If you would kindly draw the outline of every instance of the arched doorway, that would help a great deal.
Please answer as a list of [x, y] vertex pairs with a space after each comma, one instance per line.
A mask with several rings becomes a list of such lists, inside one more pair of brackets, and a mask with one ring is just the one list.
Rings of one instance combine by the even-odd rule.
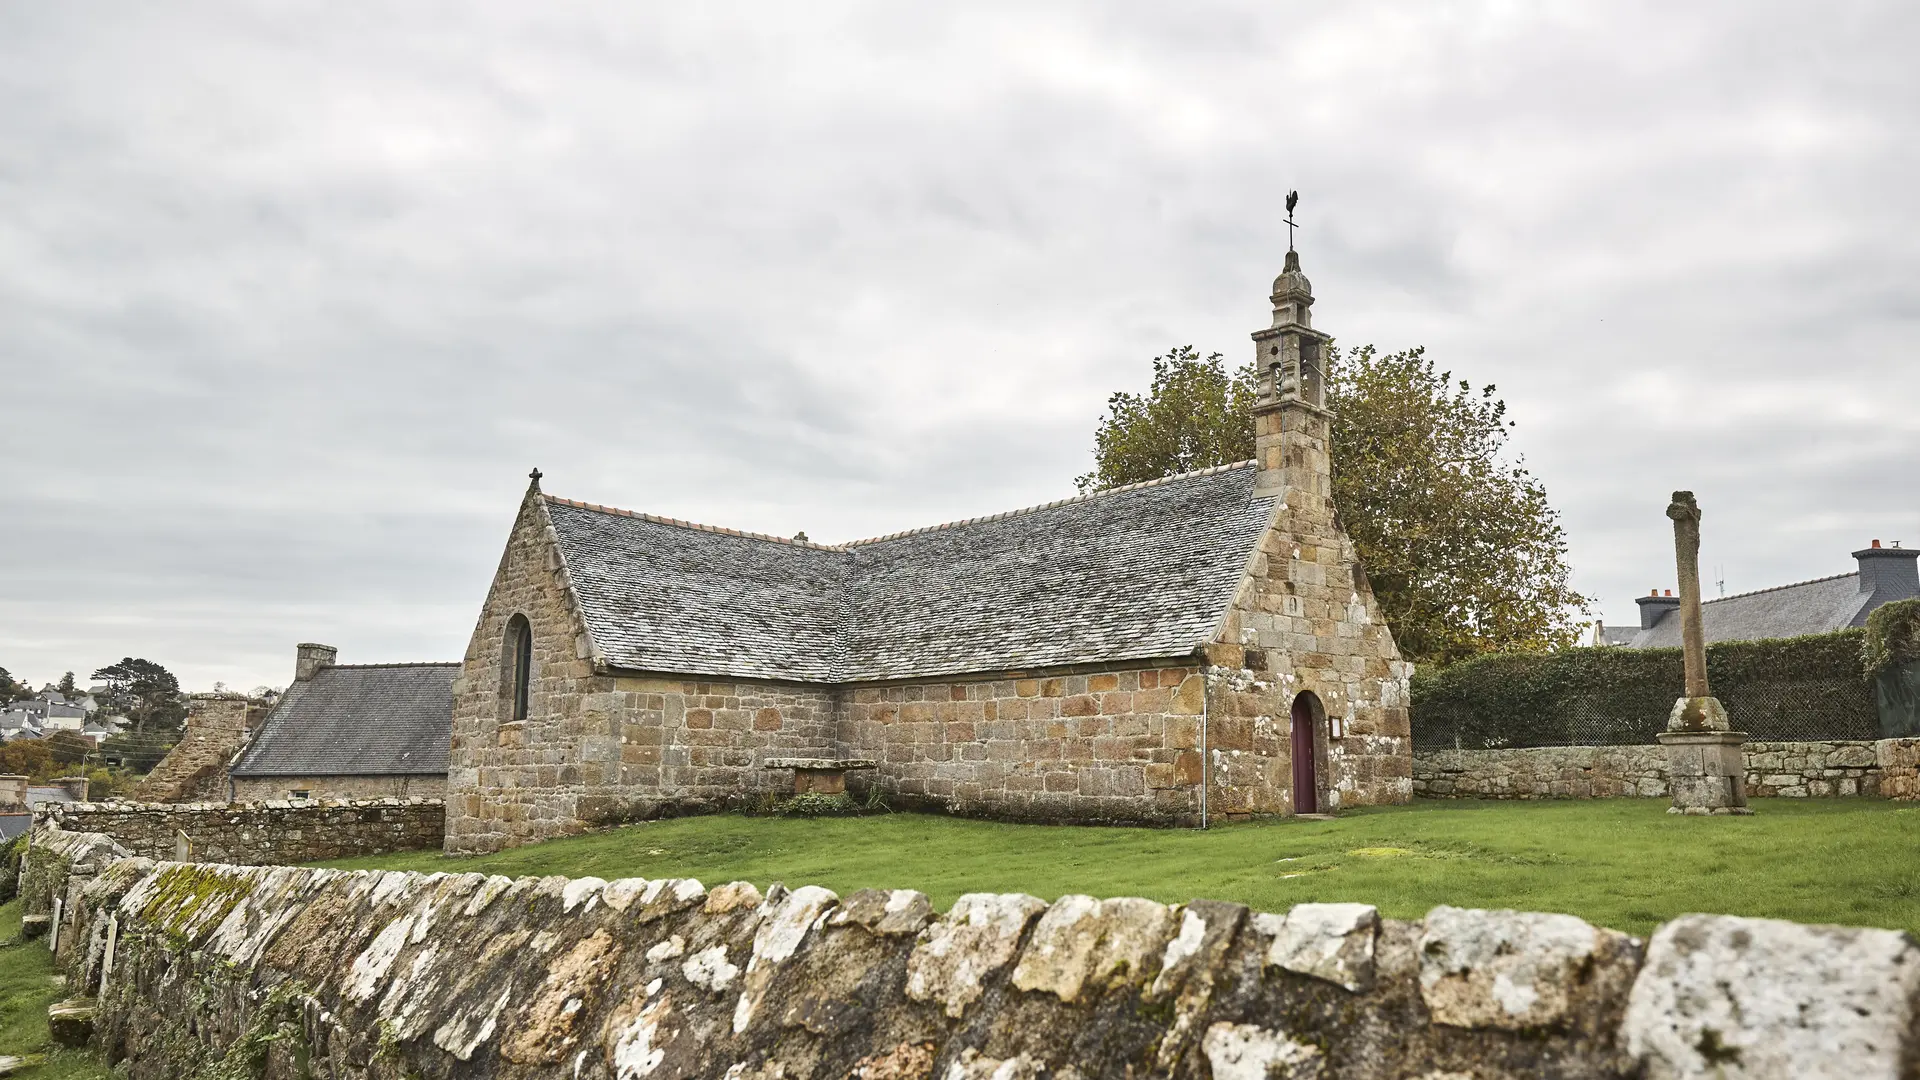
[[1324, 723], [1325, 711], [1317, 695], [1310, 691], [1303, 691], [1294, 700], [1291, 711], [1292, 802], [1295, 814], [1319, 814], [1316, 733]]

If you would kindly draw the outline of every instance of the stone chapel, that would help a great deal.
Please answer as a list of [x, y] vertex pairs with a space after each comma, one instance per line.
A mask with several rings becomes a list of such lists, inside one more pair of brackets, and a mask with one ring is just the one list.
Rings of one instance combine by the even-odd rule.
[[1272, 288], [1272, 325], [1253, 334], [1260, 372], [1255, 459], [984, 517], [838, 545], [745, 533], [545, 495], [534, 472], [455, 683], [447, 808], [447, 850], [486, 851], [611, 823], [736, 804], [789, 786], [793, 758], [872, 762], [852, 777], [896, 806], [1045, 822], [1196, 824], [1200, 819], [1327, 812], [1343, 806], [1403, 802], [1412, 797], [1408, 675], [1333, 508], [1324, 378], [1330, 339], [1311, 326], [1312, 288], [1292, 250]]

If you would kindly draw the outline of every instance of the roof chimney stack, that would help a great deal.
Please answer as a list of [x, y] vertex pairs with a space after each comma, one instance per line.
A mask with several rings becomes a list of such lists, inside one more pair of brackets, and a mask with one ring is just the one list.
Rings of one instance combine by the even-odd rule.
[[1859, 567], [1859, 592], [1870, 595], [1870, 603], [1863, 607], [1863, 612], [1888, 603], [1920, 596], [1920, 549], [1902, 549], [1896, 541], [1892, 547], [1883, 547], [1877, 538], [1869, 547], [1852, 553]]
[[301, 643], [296, 646], [296, 670], [294, 678], [295, 683], [309, 681], [323, 668], [333, 666], [337, 656], [338, 648], [328, 645], [309, 643]]
[[1668, 612], [1677, 610], [1680, 605], [1680, 599], [1672, 595], [1671, 589], [1666, 590], [1666, 594], [1661, 596], [1661, 589], [1651, 589], [1648, 596], [1637, 598], [1636, 602], [1640, 610], [1640, 626], [1642, 630], [1650, 629], [1660, 621]]

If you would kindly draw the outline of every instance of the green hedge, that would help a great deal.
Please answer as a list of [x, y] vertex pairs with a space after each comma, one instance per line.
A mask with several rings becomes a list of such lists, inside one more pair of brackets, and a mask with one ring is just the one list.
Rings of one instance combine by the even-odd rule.
[[[1417, 748], [1653, 744], [1684, 684], [1683, 660], [1679, 649], [1640, 650], [1614, 647], [1573, 649], [1552, 653], [1487, 656], [1413, 678], [1411, 719]], [[1879, 738], [1881, 729], [1872, 684], [1862, 674], [1863, 629], [1797, 638], [1723, 643], [1707, 647], [1708, 675], [1712, 691], [1727, 708], [1734, 727], [1757, 741]]]
[[1870, 676], [1881, 675], [1899, 665], [1910, 664], [1920, 660], [1920, 597], [1883, 605], [1869, 615], [1866, 625], [1866, 638], [1863, 657], [1866, 673]]
[[1885, 605], [1873, 612], [1867, 620], [1864, 666], [1875, 685], [1882, 732], [1886, 737], [1920, 737], [1920, 598]]

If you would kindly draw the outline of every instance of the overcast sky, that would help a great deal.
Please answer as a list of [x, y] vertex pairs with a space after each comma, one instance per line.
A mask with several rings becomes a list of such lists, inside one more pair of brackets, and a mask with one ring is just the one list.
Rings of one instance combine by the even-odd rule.
[[1519, 422], [1513, 441], [1565, 517], [1577, 579], [1612, 623], [1634, 620], [1634, 595], [1673, 582], [1668, 492], [1692, 487], [1705, 510], [1703, 567], [1734, 592], [1853, 570], [1848, 553], [1874, 537], [1920, 544], [1920, 197], [1920, 10], [1908, 4], [1182, 3], [757, 4], [73, 3], [0, 4], [0, 653], [0, 665], [37, 682], [134, 654], [168, 664], [191, 689], [287, 682], [297, 640], [337, 644], [343, 662], [457, 659], [462, 655], [531, 466], [555, 494], [752, 530], [837, 542], [1070, 495], [1108, 392], [1145, 386], [1149, 357], [1181, 343], [1245, 360], [1286, 245], [1281, 198], [1302, 191], [1300, 249], [1317, 294], [1316, 323], [1347, 345], [1426, 346], [1443, 366], [1500, 388]]

